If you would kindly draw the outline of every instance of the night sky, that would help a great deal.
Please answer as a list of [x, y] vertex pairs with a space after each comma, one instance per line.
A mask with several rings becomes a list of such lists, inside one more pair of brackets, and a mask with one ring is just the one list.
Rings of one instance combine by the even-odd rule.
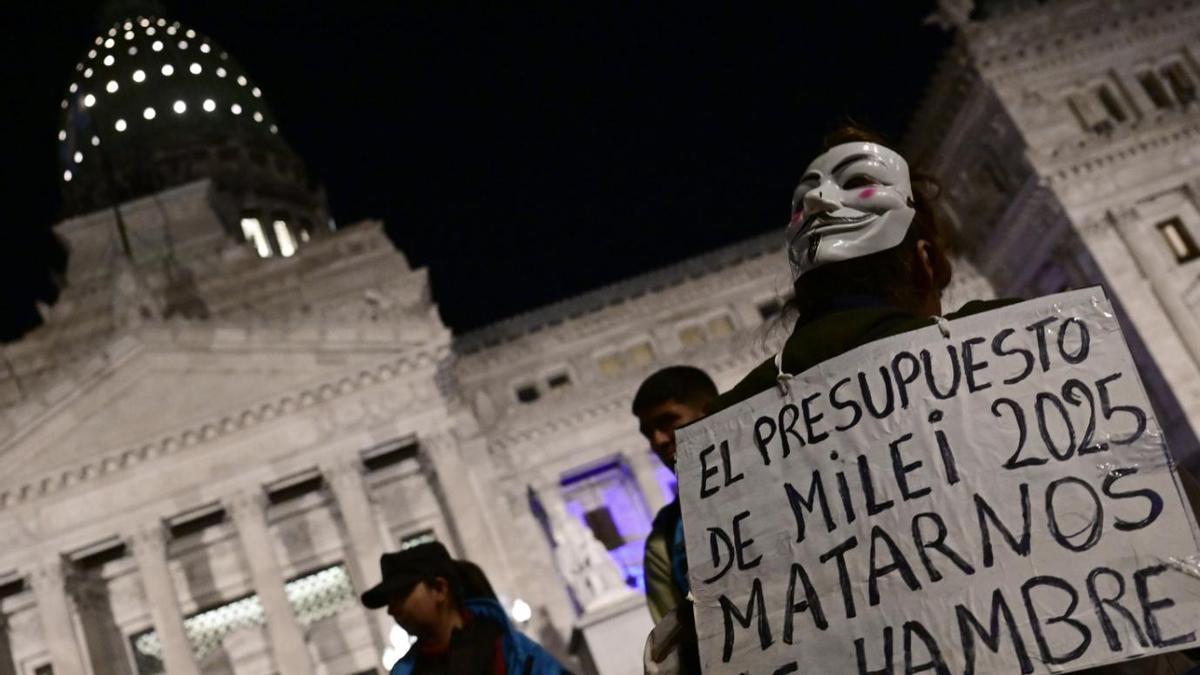
[[[850, 117], [896, 138], [902, 135], [949, 35], [923, 23], [934, 2], [797, 2], [784, 9], [757, 3], [537, 3], [519, 11], [449, 2], [209, 2], [166, 2], [167, 16], [208, 36], [231, 53], [261, 86], [284, 134], [325, 187], [339, 225], [374, 216], [385, 220], [392, 239], [414, 265], [429, 266], [442, 317], [459, 332], [785, 225], [792, 186], [825, 132]], [[0, 62], [5, 91], [4, 209], [0, 338], [11, 339], [34, 322], [33, 299], [50, 291], [50, 271], [64, 263], [49, 228], [60, 216], [55, 142], [61, 101], [74, 66], [99, 31], [96, 4], [18, 2], [7, 4]]]

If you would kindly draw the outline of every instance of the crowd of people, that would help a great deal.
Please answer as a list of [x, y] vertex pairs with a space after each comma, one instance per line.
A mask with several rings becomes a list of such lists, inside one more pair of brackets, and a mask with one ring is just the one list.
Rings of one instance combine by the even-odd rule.
[[[664, 465], [675, 470], [675, 430], [774, 387], [781, 376], [795, 374], [872, 341], [1010, 304], [1015, 300], [972, 301], [946, 314], [940, 299], [951, 278], [951, 265], [931, 202], [936, 186], [878, 137], [858, 127], [844, 127], [826, 139], [823, 152], [808, 165], [794, 193], [790, 219], [785, 235], [794, 293], [787, 313], [795, 322], [781, 352], [755, 368], [724, 394], [707, 374], [694, 366], [673, 366], [655, 372], [643, 382], [633, 398], [632, 411], [641, 432]], [[393, 667], [392, 674], [538, 675], [568, 672], [557, 661], [512, 626], [479, 568], [451, 558], [442, 544], [428, 543], [402, 552], [386, 554], [381, 561], [382, 582], [361, 595], [367, 608], [383, 608], [417, 639], [413, 649]], [[655, 627], [646, 641], [643, 658], [647, 675], [700, 674], [699, 653], [689, 593], [687, 556], [678, 498], [658, 512], [646, 541], [644, 564], [646, 599]], [[1096, 675], [1186, 673], [1196, 665], [1187, 654], [1178, 652], [1128, 661], [1087, 671]]]

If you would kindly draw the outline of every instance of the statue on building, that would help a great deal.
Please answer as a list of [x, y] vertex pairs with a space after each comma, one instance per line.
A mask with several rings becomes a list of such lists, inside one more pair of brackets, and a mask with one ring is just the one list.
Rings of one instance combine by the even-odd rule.
[[555, 544], [555, 559], [560, 572], [566, 580], [573, 596], [584, 612], [595, 609], [627, 595], [631, 592], [615, 562], [602, 544], [586, 526], [567, 512], [561, 500], [551, 500], [545, 502], [549, 525]]

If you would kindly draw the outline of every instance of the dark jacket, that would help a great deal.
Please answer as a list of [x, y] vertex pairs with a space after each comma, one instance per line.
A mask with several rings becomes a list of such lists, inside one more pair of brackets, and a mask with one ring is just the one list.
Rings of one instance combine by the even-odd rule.
[[[570, 675], [559, 663], [536, 643], [514, 628], [503, 608], [496, 600], [488, 598], [467, 599], [462, 606], [470, 615], [473, 621], [484, 622], [490, 625], [484, 627], [485, 633], [499, 638], [503, 659], [505, 675]], [[390, 675], [421, 675], [417, 669], [419, 656], [418, 649], [413, 649], [392, 667]], [[495, 668], [482, 671], [488, 675], [493, 675]], [[473, 673], [455, 673], [455, 675], [476, 675]]]
[[[932, 325], [936, 322], [930, 317], [919, 317], [893, 307], [881, 306], [869, 306], [831, 311], [808, 321], [798, 320], [784, 347], [783, 368], [787, 374], [798, 374], [818, 364], [873, 341]], [[717, 398], [709, 412], [714, 413], [747, 399], [774, 386], [777, 381], [777, 371], [772, 357], [754, 369], [729, 391]], [[1019, 302], [1011, 299], [971, 301], [958, 310], [946, 315], [946, 319], [951, 320], [991, 310]]]

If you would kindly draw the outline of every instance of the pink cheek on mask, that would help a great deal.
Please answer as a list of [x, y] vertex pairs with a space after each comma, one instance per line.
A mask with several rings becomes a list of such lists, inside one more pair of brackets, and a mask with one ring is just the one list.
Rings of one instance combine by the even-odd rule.
[[804, 216], [803, 210], [802, 210], [793, 214], [789, 224], [795, 224], [803, 220]]
[[859, 194], [860, 197], [864, 199], [872, 197], [875, 194], [876, 190], [875, 188], [867, 188], [862, 190]]

